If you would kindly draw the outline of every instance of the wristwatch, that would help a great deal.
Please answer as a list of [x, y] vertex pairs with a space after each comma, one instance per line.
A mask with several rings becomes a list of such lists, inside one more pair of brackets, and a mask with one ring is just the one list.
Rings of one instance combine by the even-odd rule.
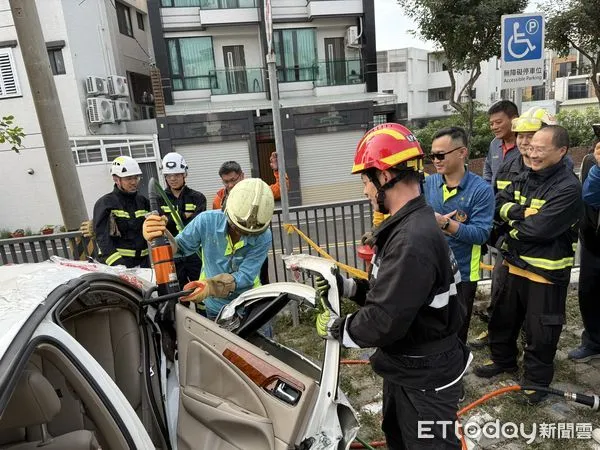
[[449, 227], [450, 223], [450, 219], [447, 219], [445, 223], [440, 227], [442, 230], [446, 230]]

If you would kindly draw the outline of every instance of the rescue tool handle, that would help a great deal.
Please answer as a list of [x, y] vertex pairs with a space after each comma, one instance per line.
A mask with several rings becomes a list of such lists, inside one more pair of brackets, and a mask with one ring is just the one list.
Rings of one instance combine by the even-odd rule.
[[157, 304], [182, 297], [190, 294], [195, 291], [192, 289], [191, 289], [170, 293], [162, 295], [152, 298], [145, 298], [138, 303], [142, 306], [153, 305]]

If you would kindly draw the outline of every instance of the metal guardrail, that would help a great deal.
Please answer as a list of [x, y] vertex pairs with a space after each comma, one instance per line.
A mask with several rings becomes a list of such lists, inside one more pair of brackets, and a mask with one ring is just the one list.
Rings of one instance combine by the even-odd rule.
[[[365, 263], [358, 258], [357, 252], [361, 236], [371, 229], [373, 211], [369, 202], [362, 199], [351, 201], [294, 207], [290, 208], [290, 222], [305, 233], [319, 246], [339, 262], [365, 270]], [[23, 263], [42, 262], [54, 255], [70, 259], [84, 259], [97, 256], [89, 239], [83, 237], [79, 231], [41, 235], [0, 240], [0, 265]], [[276, 209], [270, 226], [273, 236], [272, 246], [268, 256], [269, 266], [269, 277], [272, 282], [288, 281], [289, 275], [283, 266], [281, 256], [284, 252], [284, 231], [281, 209]], [[317, 254], [295, 233], [292, 238], [294, 252]], [[481, 259], [484, 263], [493, 265], [493, 256], [490, 252]], [[492, 274], [488, 271], [482, 270], [482, 279], [489, 279]], [[576, 267], [579, 263], [579, 249], [575, 254]]]
[[70, 259], [85, 259], [89, 256], [95, 257], [94, 252], [88, 251], [88, 248], [94, 248], [90, 244], [90, 240], [82, 237], [80, 231], [74, 231], [42, 235], [36, 235], [17, 238], [3, 239], [0, 240], [0, 265], [43, 262], [53, 256], [58, 256]]

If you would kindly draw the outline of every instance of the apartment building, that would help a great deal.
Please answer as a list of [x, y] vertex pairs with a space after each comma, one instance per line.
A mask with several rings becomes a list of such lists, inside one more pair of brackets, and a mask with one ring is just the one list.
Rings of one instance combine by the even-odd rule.
[[[176, 151], [184, 155], [190, 167], [188, 184], [203, 192], [210, 201], [220, 186], [218, 168], [226, 160], [237, 160], [247, 174], [273, 183], [273, 175], [268, 163], [270, 153], [275, 150], [272, 115], [265, 56], [267, 52], [264, 0], [147, 0], [157, 67], [161, 70], [166, 115], [157, 119], [161, 153]], [[271, 0], [273, 24], [273, 43], [276, 56], [286, 167], [290, 182], [290, 204], [298, 205], [357, 198], [361, 196], [360, 180], [350, 174], [352, 160], [357, 143], [379, 114], [395, 118], [395, 96], [377, 93], [374, 6], [373, 0]]]
[[[593, 85], [590, 80], [591, 68], [588, 60], [573, 47], [567, 57], [556, 57], [552, 59], [552, 75], [553, 79], [551, 97], [560, 103], [560, 109], [585, 109], [590, 106], [594, 107], [598, 107], [598, 100], [595, 94]], [[600, 81], [600, 72], [596, 76]]]
[[[433, 52], [412, 47], [377, 52], [378, 84], [380, 92], [396, 95], [401, 118], [415, 125], [419, 126], [430, 120], [446, 117], [454, 113], [454, 109], [449, 105], [450, 95], [450, 80], [447, 70], [446, 62], [443, 52]], [[472, 92], [463, 96], [462, 101], [468, 100], [467, 95], [471, 95], [475, 101], [486, 107], [503, 98], [500, 85], [501, 79], [500, 66], [498, 58], [493, 58], [488, 61], [481, 63], [481, 74], [476, 82]], [[468, 79], [468, 73], [456, 73], [457, 88], [461, 89]]]
[[[50, 64], [72, 148], [64, 149], [73, 153], [89, 215], [98, 197], [112, 189], [110, 162], [121, 153], [139, 157], [145, 173], [149, 176], [157, 174], [157, 148], [151, 135], [155, 130], [151, 92], [149, 26], [145, 0], [128, 0], [106, 1], [36, 0]], [[27, 135], [23, 142], [24, 147], [18, 155], [6, 146], [0, 146], [0, 209], [5, 212], [0, 219], [0, 228], [13, 229], [31, 227], [34, 232], [44, 224], [61, 225], [62, 220], [29, 83], [8, 0], [0, 0], [0, 116], [12, 115]]]

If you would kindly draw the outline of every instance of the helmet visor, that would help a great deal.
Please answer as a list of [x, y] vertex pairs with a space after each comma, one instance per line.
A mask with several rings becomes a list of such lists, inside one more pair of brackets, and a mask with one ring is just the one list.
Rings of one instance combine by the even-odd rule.
[[521, 117], [515, 118], [512, 122], [511, 131], [516, 132], [535, 132], [539, 130], [546, 125], [541, 119], [530, 117]]

